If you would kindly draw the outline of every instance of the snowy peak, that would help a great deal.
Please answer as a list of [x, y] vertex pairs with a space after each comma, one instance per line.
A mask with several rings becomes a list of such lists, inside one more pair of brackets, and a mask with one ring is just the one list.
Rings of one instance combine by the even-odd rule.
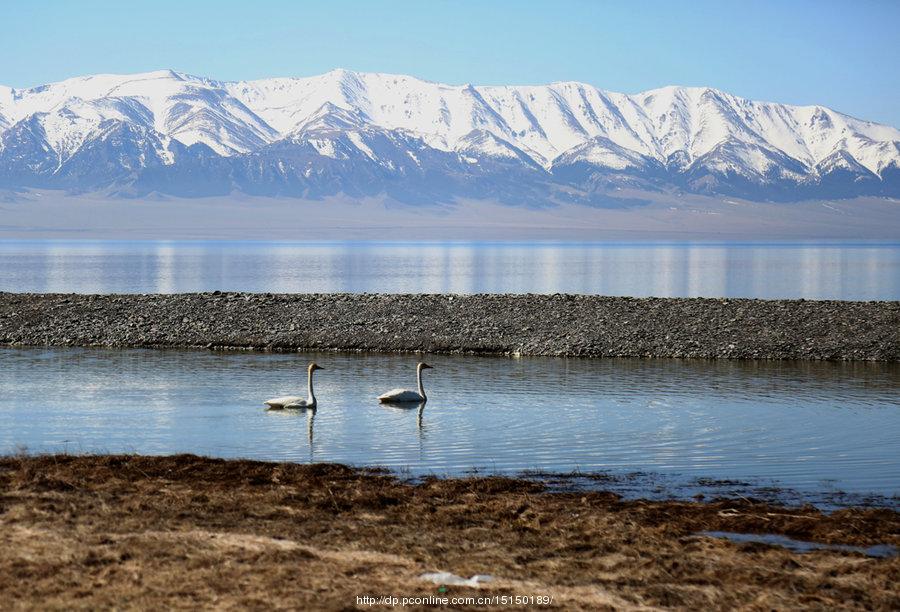
[[[366, 163], [391, 173], [411, 162], [425, 173], [425, 159], [438, 165], [429, 176], [445, 174], [468, 185], [465, 173], [491, 174], [501, 183], [513, 164], [529, 176], [565, 183], [565, 190], [582, 190], [586, 199], [601, 184], [608, 188], [639, 175], [644, 187], [738, 194], [762, 198], [796, 198], [826, 195], [839, 179], [852, 184], [843, 193], [867, 192], [892, 193], [900, 164], [900, 129], [857, 119], [820, 106], [794, 106], [748, 100], [712, 88], [669, 86], [632, 95], [607, 91], [579, 82], [559, 82], [541, 86], [495, 86], [445, 85], [408, 76], [337, 69], [319, 76], [225, 82], [168, 70], [129, 75], [94, 74], [27, 89], [0, 86], [0, 182], [13, 186], [48, 182], [47, 172], [59, 174], [69, 160], [102, 150], [113, 181], [157, 165], [178, 166], [188, 175], [187, 164], [213, 164], [208, 155], [179, 157], [170, 151], [196, 145], [222, 159], [214, 163], [217, 174], [232, 190], [245, 156], [284, 155], [288, 146], [304, 147], [319, 158], [304, 159], [305, 170], [340, 159], [357, 169]], [[271, 172], [288, 172], [289, 165], [273, 163]], [[341, 188], [353, 181], [350, 171], [342, 175]], [[117, 147], [129, 150], [118, 158], [112, 151]], [[118, 126], [120, 137], [111, 137], [110, 126]]]
[[62, 157], [68, 156], [95, 133], [100, 123], [107, 120], [119, 120], [143, 126], [187, 145], [201, 142], [222, 155], [247, 152], [278, 137], [278, 133], [237, 99], [230, 97], [217, 82], [165, 70], [133, 75], [100, 75], [70, 79], [61, 82], [23, 90], [11, 89], [0, 110], [10, 124], [35, 115], [44, 115], [50, 147]]

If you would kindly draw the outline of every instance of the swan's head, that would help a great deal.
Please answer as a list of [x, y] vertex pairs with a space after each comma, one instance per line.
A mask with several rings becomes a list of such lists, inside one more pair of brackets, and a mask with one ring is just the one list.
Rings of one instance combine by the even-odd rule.
[[425, 369], [433, 369], [433, 367], [424, 362], [420, 362], [418, 365], [418, 369], [420, 370]]
[[309, 365], [308, 370], [311, 373], [317, 370], [325, 369], [314, 362]]

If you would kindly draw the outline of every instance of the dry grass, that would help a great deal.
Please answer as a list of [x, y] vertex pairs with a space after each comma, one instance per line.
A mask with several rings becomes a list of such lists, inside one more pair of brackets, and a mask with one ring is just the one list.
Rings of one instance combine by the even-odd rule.
[[641, 608], [744, 609], [900, 609], [900, 560], [826, 551], [801, 555], [763, 545], [738, 545], [691, 535], [703, 529], [782, 534], [821, 542], [900, 545], [900, 515], [889, 510], [855, 509], [824, 516], [811, 508], [789, 509], [745, 501], [708, 503], [624, 502], [609, 493], [546, 494], [535, 483], [499, 478], [432, 480], [413, 486], [382, 473], [358, 471], [335, 465], [303, 465], [217, 460], [182, 455], [173, 457], [101, 456], [8, 457], [0, 460], [0, 596], [6, 609], [176, 608], [257, 609], [356, 609], [356, 595], [437, 595], [437, 586], [417, 579], [422, 572], [448, 571], [465, 576], [487, 572], [498, 578], [479, 589], [450, 586], [447, 595], [552, 595], [555, 608], [588, 610]]

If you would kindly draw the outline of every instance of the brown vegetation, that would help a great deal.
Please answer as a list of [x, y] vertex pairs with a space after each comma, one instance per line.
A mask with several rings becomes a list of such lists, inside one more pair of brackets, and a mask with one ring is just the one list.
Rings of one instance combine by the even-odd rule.
[[[432, 479], [412, 485], [389, 474], [334, 465], [305, 465], [219, 460], [182, 455], [169, 457], [91, 456], [6, 457], [0, 460], [0, 591], [5, 608], [75, 609], [122, 608], [385, 609], [380, 606], [357, 605], [357, 596], [551, 595], [554, 609], [583, 609], [667, 607], [699, 609], [900, 608], [900, 559], [868, 558], [856, 553], [823, 551], [801, 554], [758, 544], [739, 545], [694, 535], [701, 530], [774, 533], [821, 542], [867, 545], [881, 543], [900, 544], [900, 514], [887, 509], [848, 509], [827, 516], [811, 508], [784, 508], [746, 500], [699, 503], [623, 501], [611, 493], [546, 493], [534, 482], [501, 478]], [[497, 579], [478, 588], [450, 586], [445, 594], [418, 576], [438, 570], [462, 575], [491, 574]]]

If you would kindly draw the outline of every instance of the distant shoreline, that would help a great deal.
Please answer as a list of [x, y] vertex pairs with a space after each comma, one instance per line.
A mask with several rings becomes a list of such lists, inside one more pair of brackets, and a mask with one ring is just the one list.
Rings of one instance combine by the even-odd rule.
[[811, 360], [900, 362], [900, 301], [830, 301], [684, 298], [638, 298], [571, 295], [510, 295], [500, 294], [448, 295], [215, 293], [110, 295], [0, 293], [0, 346], [87, 346], [117, 348], [190, 348], [216, 350], [409, 352], [525, 356]]
[[744, 242], [749, 241], [900, 241], [900, 199], [865, 197], [842, 200], [811, 200], [787, 204], [707, 196], [632, 190], [615, 191], [614, 196], [644, 202], [640, 205], [602, 207], [568, 203], [537, 206], [502, 204], [492, 200], [460, 200], [444, 204], [404, 204], [382, 197], [357, 200], [341, 197], [313, 200], [232, 195], [200, 198], [114, 198], [96, 194], [70, 195], [60, 191], [38, 190], [10, 193], [0, 189], [0, 239], [157, 240], [203, 240], [316, 241], [320, 240], [439, 241], [590, 241], [619, 240]]

